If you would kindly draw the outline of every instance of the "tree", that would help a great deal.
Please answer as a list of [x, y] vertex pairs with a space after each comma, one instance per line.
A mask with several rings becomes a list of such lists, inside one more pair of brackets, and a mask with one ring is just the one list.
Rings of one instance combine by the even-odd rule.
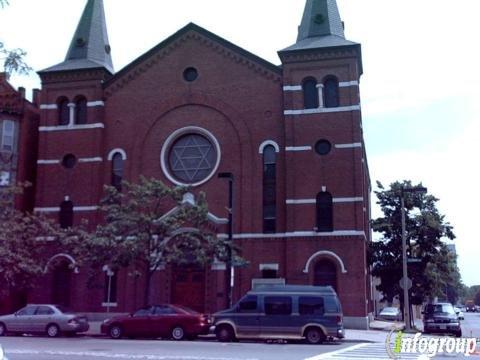
[[[22, 49], [8, 49], [3, 41], [0, 41], [0, 59], [3, 63], [4, 71], [8, 74], [16, 73], [23, 74], [27, 74], [33, 69], [29, 66], [28, 66], [24, 60], [24, 57], [28, 54]], [[0, 7], [4, 8], [10, 3], [6, 0], [0, 0]]]
[[216, 258], [222, 260], [226, 258], [228, 242], [218, 238], [208, 230], [207, 221], [208, 210], [204, 193], [200, 194], [195, 204], [191, 198], [185, 201], [184, 197], [189, 189], [185, 187], [176, 187], [171, 189], [158, 180], [141, 177], [139, 183], [122, 182], [122, 192], [111, 186], [105, 186], [105, 195], [101, 202], [101, 208], [106, 223], [98, 225], [92, 234], [84, 229], [72, 229], [70, 234], [63, 239], [65, 243], [82, 263], [98, 269], [106, 265], [114, 272], [124, 267], [145, 278], [144, 302], [148, 303], [150, 299], [150, 284], [153, 273], [166, 263], [185, 264], [205, 264], [211, 262]]
[[14, 202], [15, 196], [21, 196], [26, 185], [20, 186], [0, 187], [0, 284], [1, 282], [0, 292], [8, 293], [28, 290], [37, 282], [33, 281], [43, 274], [44, 268], [48, 259], [42, 249], [40, 239], [55, 236], [57, 230], [54, 224], [42, 215], [33, 213], [24, 213], [14, 208]]
[[[453, 240], [455, 236], [452, 227], [439, 212], [436, 206], [438, 199], [431, 195], [415, 192], [404, 192], [407, 245], [409, 258], [414, 258], [417, 262], [409, 264], [409, 276], [412, 280], [413, 284], [411, 292], [417, 302], [422, 302], [428, 298], [447, 295], [447, 286], [458, 286], [459, 275], [456, 266], [451, 260], [445, 262], [450, 256], [443, 239], [447, 238]], [[411, 181], [393, 182], [389, 189], [385, 189], [381, 183], [377, 181], [377, 185], [380, 190], [375, 192], [382, 211], [384, 215], [372, 221], [373, 230], [382, 234], [382, 238], [369, 244], [369, 262], [372, 266], [372, 275], [381, 278], [381, 284], [376, 288], [381, 291], [387, 301], [391, 302], [396, 294], [402, 299], [403, 290], [399, 287], [399, 282], [402, 277], [402, 238], [400, 194], [403, 188], [413, 188]]]

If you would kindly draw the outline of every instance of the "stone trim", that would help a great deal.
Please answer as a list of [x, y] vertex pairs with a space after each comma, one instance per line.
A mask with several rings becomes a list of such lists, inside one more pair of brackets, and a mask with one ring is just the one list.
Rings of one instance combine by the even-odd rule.
[[350, 106], [335, 107], [327, 108], [306, 109], [292, 110], [284, 110], [284, 115], [304, 115], [322, 113], [346, 112], [351, 111], [360, 111], [361, 109], [360, 105], [354, 105]]
[[91, 124], [70, 125], [46, 126], [40, 126], [39, 129], [40, 132], [63, 131], [72, 130], [81, 130], [103, 128], [105, 127], [103, 123], [95, 123]]

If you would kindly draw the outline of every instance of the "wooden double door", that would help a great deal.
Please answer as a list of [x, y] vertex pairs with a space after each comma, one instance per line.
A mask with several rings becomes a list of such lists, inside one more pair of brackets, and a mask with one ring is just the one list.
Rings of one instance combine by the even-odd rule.
[[191, 266], [177, 266], [172, 269], [172, 280], [171, 284], [172, 288], [172, 303], [174, 304], [183, 305], [199, 312], [205, 312], [205, 289], [206, 281], [205, 283], [206, 274], [205, 269]]

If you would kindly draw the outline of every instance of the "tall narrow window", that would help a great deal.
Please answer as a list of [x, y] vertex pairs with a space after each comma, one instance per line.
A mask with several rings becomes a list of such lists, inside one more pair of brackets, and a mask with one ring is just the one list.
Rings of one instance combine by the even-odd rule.
[[70, 116], [68, 104], [68, 99], [64, 98], [62, 98], [57, 102], [58, 108], [58, 124], [61, 125], [68, 125], [70, 121]]
[[318, 232], [328, 232], [333, 231], [333, 200], [331, 194], [327, 192], [321, 192], [317, 194], [316, 201], [316, 223]]
[[84, 97], [80, 97], [76, 100], [75, 105], [75, 124], [86, 124], [87, 122], [87, 101]]
[[339, 87], [338, 80], [333, 77], [329, 77], [325, 80], [324, 85], [324, 101], [325, 107], [329, 108], [332, 107], [338, 107], [339, 105]]
[[1, 147], [1, 151], [9, 152], [13, 152], [14, 148], [15, 123], [11, 120], [5, 120], [4, 119], [2, 128]]
[[73, 202], [68, 200], [66, 200], [61, 203], [60, 209], [59, 218], [60, 227], [65, 229], [71, 227], [73, 224]]
[[112, 160], [111, 186], [115, 187], [118, 191], [121, 191], [121, 188], [122, 184], [121, 184], [123, 177], [123, 158], [122, 153], [118, 152], [113, 155]]
[[263, 233], [274, 233], [276, 230], [276, 154], [274, 146], [269, 145], [264, 148], [263, 155], [263, 227]]
[[319, 106], [319, 99], [317, 85], [317, 81], [313, 78], [307, 78], [303, 81], [302, 90], [303, 88], [304, 106], [305, 109], [309, 109], [318, 108]]

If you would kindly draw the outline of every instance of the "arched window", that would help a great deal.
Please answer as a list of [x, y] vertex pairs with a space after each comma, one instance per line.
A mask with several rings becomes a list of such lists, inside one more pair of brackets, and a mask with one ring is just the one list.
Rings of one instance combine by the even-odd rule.
[[318, 232], [329, 232], [333, 231], [333, 200], [331, 194], [327, 192], [321, 192], [317, 194], [316, 201], [316, 226]]
[[66, 200], [62, 202], [60, 206], [59, 221], [61, 228], [68, 228], [72, 226], [73, 224], [73, 202], [68, 200]]
[[263, 150], [263, 222], [263, 233], [274, 233], [276, 230], [276, 153], [273, 145], [267, 145]]
[[329, 76], [324, 82], [324, 87], [323, 91], [324, 97], [324, 106], [328, 108], [334, 107], [338, 107], [339, 105], [339, 86], [338, 81], [335, 77]]
[[116, 152], [112, 157], [111, 183], [111, 185], [117, 189], [119, 191], [121, 191], [121, 184], [123, 177], [123, 157], [121, 153], [120, 152]]
[[323, 259], [318, 261], [315, 265], [314, 270], [314, 285], [321, 286], [332, 286], [337, 291], [337, 270], [335, 264], [329, 260]]
[[303, 82], [302, 87], [303, 91], [304, 103], [304, 107], [305, 109], [309, 109], [318, 108], [319, 106], [319, 99], [317, 85], [317, 81], [313, 78], [306, 78]]
[[68, 99], [66, 98], [60, 98], [57, 104], [58, 108], [58, 124], [61, 125], [68, 125], [70, 121], [70, 117], [68, 103]]
[[81, 96], [82, 97], [78, 97], [75, 103], [75, 124], [86, 124], [87, 122], [87, 101], [85, 97]]

